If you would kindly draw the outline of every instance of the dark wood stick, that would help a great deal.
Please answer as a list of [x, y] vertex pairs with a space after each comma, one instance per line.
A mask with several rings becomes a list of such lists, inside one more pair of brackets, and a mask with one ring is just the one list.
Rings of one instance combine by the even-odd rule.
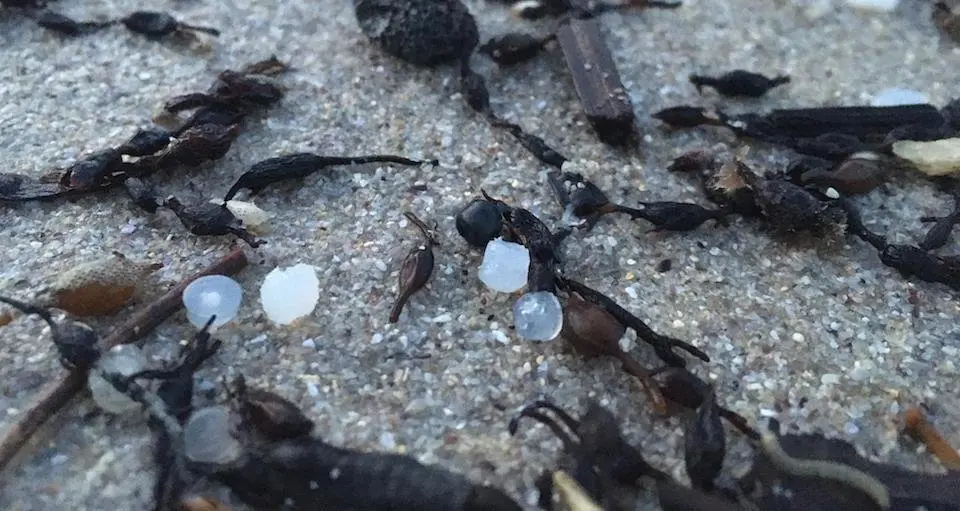
[[[0, 473], [5, 468], [36, 431], [41, 426], [69, 402], [83, 387], [87, 375], [86, 371], [64, 371], [40, 390], [34, 401], [0, 437]], [[205, 269], [181, 282], [165, 294], [132, 315], [128, 321], [113, 331], [103, 341], [104, 352], [118, 345], [133, 343], [151, 331], [182, 307], [182, 293], [189, 284], [199, 277], [216, 274], [231, 275], [238, 273], [247, 265], [247, 259], [242, 248], [236, 248], [229, 254]]]
[[559, 25], [556, 35], [585, 113], [601, 141], [614, 146], [630, 146], [638, 141], [638, 130], [633, 106], [622, 82], [614, 60], [601, 32], [599, 18], [582, 19], [569, 17]]

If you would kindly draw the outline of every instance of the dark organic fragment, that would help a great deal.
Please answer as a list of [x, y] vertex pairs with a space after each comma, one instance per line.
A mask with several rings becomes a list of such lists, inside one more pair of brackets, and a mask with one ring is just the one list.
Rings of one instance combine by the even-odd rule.
[[302, 511], [318, 511], [332, 509], [441, 509], [455, 511], [520, 511], [520, 507], [501, 491], [492, 487], [478, 485], [458, 474], [436, 467], [421, 464], [412, 457], [395, 454], [356, 452], [332, 446], [317, 438], [304, 438], [275, 442], [250, 450], [245, 461], [215, 469], [213, 477], [231, 488], [239, 498], [258, 509], [278, 509], [285, 507]]
[[126, 142], [115, 150], [122, 155], [138, 157], [152, 155], [164, 149], [170, 144], [172, 134], [166, 130], [156, 127], [150, 127], [152, 128], [140, 129]]
[[249, 112], [248, 109], [233, 104], [216, 102], [218, 103], [208, 104], [197, 109], [185, 120], [170, 133], [175, 138], [183, 137], [185, 132], [196, 127], [208, 124], [212, 124], [225, 126], [238, 125], [245, 119]]
[[738, 175], [754, 193], [754, 198], [764, 217], [780, 232], [792, 232], [808, 230], [822, 230], [840, 225], [846, 218], [844, 211], [830, 203], [822, 201], [805, 189], [786, 180], [777, 178], [767, 179], [757, 175], [738, 158], [735, 163]]
[[424, 242], [411, 250], [403, 260], [399, 274], [399, 294], [394, 305], [391, 310], [389, 320], [392, 324], [397, 322], [404, 306], [411, 296], [418, 291], [428, 282], [434, 267], [433, 245], [437, 245], [435, 230], [428, 227], [421, 219], [411, 212], [403, 213], [421, 232], [424, 238]]
[[954, 289], [960, 290], [960, 256], [936, 256], [917, 246], [896, 244], [888, 244], [880, 252], [880, 259], [882, 263], [897, 270], [905, 277], [913, 276], [923, 281], [929, 282], [942, 283]]
[[[656, 376], [662, 379], [659, 385], [659, 389], [663, 396], [672, 403], [690, 410], [696, 410], [701, 409], [707, 394], [711, 389], [710, 385], [685, 368], [673, 367], [668, 367], [656, 370]], [[746, 436], [753, 440], [759, 440], [760, 435], [748, 422], [743, 416], [718, 404], [715, 397], [711, 406], [715, 408], [715, 412]]]
[[701, 402], [699, 408], [692, 419], [688, 420], [684, 434], [685, 467], [688, 475], [694, 487], [706, 491], [711, 491], [714, 487], [714, 481], [721, 471], [726, 453], [726, 437], [716, 401], [715, 393], [713, 388], [709, 388]]
[[67, 320], [58, 324], [53, 319], [48, 309], [3, 296], [0, 296], [0, 302], [4, 302], [25, 314], [37, 315], [49, 325], [54, 344], [60, 356], [61, 363], [69, 370], [85, 370], [94, 364], [100, 357], [99, 337], [87, 324], [73, 320]]
[[213, 28], [190, 25], [180, 22], [169, 14], [161, 12], [151, 11], [137, 11], [132, 13], [120, 20], [128, 30], [151, 37], [157, 38], [166, 36], [181, 30], [186, 30], [206, 33], [215, 36], [220, 36], [220, 31]]
[[156, 212], [163, 202], [149, 182], [137, 177], [129, 177], [123, 180], [124, 188], [136, 206], [147, 212], [152, 214]]
[[703, 107], [685, 106], [678, 106], [661, 110], [651, 115], [652, 117], [661, 121], [673, 128], [690, 128], [705, 125], [722, 125], [721, 118], [714, 112]]
[[556, 32], [556, 37], [564, 56], [578, 95], [587, 117], [602, 141], [614, 145], [628, 145], [636, 142], [637, 128], [633, 106], [621, 80], [616, 65], [600, 31], [600, 23], [598, 18], [568, 18], [560, 23]]
[[832, 169], [822, 167], [809, 169], [798, 176], [801, 184], [812, 184], [834, 188], [842, 194], [848, 195], [866, 194], [885, 182], [890, 170], [879, 160], [880, 156], [874, 153], [867, 153], [855, 153], [843, 162]]
[[[555, 280], [558, 274], [561, 259], [557, 245], [562, 238], [569, 234], [569, 230], [564, 231], [554, 234], [538, 217], [528, 210], [521, 208], [509, 208], [502, 215], [504, 239], [521, 244], [528, 249], [530, 260], [528, 272], [527, 292], [545, 291], [554, 292], [556, 285]], [[495, 200], [490, 198], [485, 196], [489, 200]]]
[[501, 120], [496, 120], [491, 123], [494, 127], [503, 128], [509, 133], [525, 148], [536, 158], [542, 162], [552, 166], [560, 170], [564, 164], [568, 159], [551, 147], [541, 138], [523, 131], [521, 126]]
[[141, 159], [137, 164], [148, 172], [157, 169], [171, 169], [179, 166], [196, 167], [207, 161], [217, 160], [226, 155], [239, 133], [239, 125], [232, 125], [212, 124], [208, 123], [192, 127], [182, 132], [172, 143], [159, 153]]
[[960, 472], [952, 471], [942, 474], [914, 472], [896, 466], [872, 462], [860, 456], [854, 446], [840, 439], [829, 439], [816, 434], [778, 435], [779, 424], [771, 420], [771, 430], [763, 435], [762, 450], [755, 459], [751, 471], [741, 479], [739, 485], [746, 491], [755, 493], [755, 503], [761, 509], [776, 509], [788, 511], [830, 511], [838, 509], [868, 509], [957, 511], [960, 507]]
[[78, 191], [88, 191], [102, 186], [110, 175], [118, 170], [122, 163], [121, 153], [115, 149], [106, 149], [92, 154], [78, 161], [66, 169], [61, 179], [61, 184], [65, 187]]
[[174, 212], [188, 231], [197, 236], [215, 236], [231, 234], [239, 238], [255, 249], [266, 242], [257, 238], [242, 227], [241, 222], [223, 203], [203, 203], [191, 205], [184, 205], [176, 197], [170, 196], [164, 201], [163, 206]]
[[46, 29], [68, 36], [76, 36], [89, 33], [110, 26], [111, 22], [80, 22], [54, 11], [44, 10], [36, 15], [35, 21], [40, 26]]
[[864, 225], [858, 209], [846, 199], [841, 201], [847, 216], [847, 227], [849, 232], [859, 237], [871, 245], [877, 250], [882, 263], [897, 270], [905, 277], [913, 276], [923, 281], [944, 284], [954, 289], [960, 289], [960, 256], [937, 256], [917, 246], [887, 243], [886, 238], [869, 231]]
[[504, 66], [513, 65], [533, 58], [541, 52], [546, 44], [556, 39], [556, 34], [544, 37], [539, 37], [524, 33], [515, 32], [502, 35], [491, 39], [478, 47], [478, 52], [486, 55], [499, 65]]
[[769, 141], [786, 145], [798, 153], [834, 161], [839, 161], [857, 154], [868, 154], [875, 149], [879, 148], [878, 144], [865, 143], [859, 136], [850, 134], [830, 132], [813, 137], [790, 138], [786, 137], [771, 137], [765, 138]]
[[241, 500], [258, 509], [295, 509], [303, 511], [317, 511], [329, 509], [441, 509], [455, 511], [520, 511], [520, 507], [498, 489], [475, 484], [466, 478], [438, 467], [424, 465], [409, 456], [371, 452], [362, 452], [336, 447], [308, 434], [314, 425], [293, 403], [268, 391], [246, 388], [241, 375], [234, 399], [237, 424], [230, 432], [240, 443], [242, 451], [232, 458], [217, 462], [191, 462], [191, 468], [230, 487]]
[[782, 75], [770, 78], [760, 74], [743, 70], [734, 70], [717, 77], [701, 75], [691, 75], [689, 79], [692, 84], [696, 86], [697, 90], [702, 93], [703, 86], [714, 88], [720, 95], [731, 97], [760, 97], [773, 88], [790, 82], [790, 77]]
[[666, 412], [666, 405], [657, 385], [651, 378], [651, 373], [620, 347], [619, 341], [626, 331], [626, 325], [601, 306], [584, 300], [578, 294], [570, 292], [563, 308], [563, 323], [560, 335], [569, 342], [580, 355], [590, 358], [605, 355], [615, 357], [622, 365], [624, 371], [637, 379], [651, 400], [654, 409], [661, 413]]
[[323, 156], [311, 153], [295, 153], [261, 161], [251, 166], [249, 170], [242, 174], [226, 194], [224, 200], [231, 200], [240, 190], [245, 189], [249, 190], [251, 195], [255, 195], [271, 184], [283, 181], [303, 178], [331, 166], [344, 165], [356, 165], [374, 163], [390, 163], [409, 166], [418, 166], [428, 163], [432, 165], [438, 165], [438, 160], [425, 161], [414, 160], [399, 156], [383, 155], [350, 156], [344, 157]]
[[558, 275], [558, 284], [560, 288], [570, 292], [576, 292], [585, 300], [601, 307], [623, 324], [636, 332], [638, 338], [651, 345], [655, 350], [659, 358], [669, 365], [679, 367], [685, 367], [686, 361], [679, 355], [673, 352], [673, 348], [679, 348], [708, 363], [710, 358], [701, 350], [683, 341], [659, 334], [654, 331], [641, 320], [624, 309], [607, 296], [581, 283]]
[[412, 64], [428, 66], [464, 59], [470, 55], [479, 42], [479, 35], [476, 23], [466, 6], [459, 0], [354, 0], [355, 14], [363, 34], [376, 43], [387, 53]]
[[916, 125], [938, 127], [943, 124], [944, 119], [940, 112], [932, 105], [899, 105], [895, 106], [847, 106], [774, 110], [765, 116], [764, 120], [769, 123], [778, 135], [794, 138], [814, 137], [829, 133], [839, 133], [863, 137], [875, 136], [884, 137], [893, 129], [907, 125]]
[[457, 214], [455, 222], [458, 232], [471, 247], [482, 249], [492, 240], [500, 236], [503, 230], [502, 215], [510, 209], [505, 203], [487, 198], [475, 198]]
[[[533, 419], [547, 426], [562, 442], [566, 451], [574, 458], [575, 466], [572, 476], [591, 498], [602, 505], [604, 509], [622, 509], [625, 504], [621, 489], [635, 485], [640, 478], [649, 477], [655, 480], [669, 479], [668, 475], [647, 463], [639, 451], [624, 439], [614, 416], [610, 411], [591, 400], [581, 418], [577, 420], [562, 408], [548, 401], [536, 401], [525, 406], [509, 421], [508, 432], [514, 436], [518, 430], [520, 420], [525, 417]], [[549, 411], [556, 415], [559, 421], [547, 415], [544, 411]]]
[[711, 210], [694, 203], [687, 203], [662, 201], [660, 202], [639, 202], [641, 207], [637, 210], [636, 217], [645, 219], [656, 226], [650, 232], [675, 231], [688, 231], [696, 229], [705, 222], [712, 219], [716, 221], [718, 225], [726, 225], [726, 217], [728, 212], [722, 209], [718, 210]]
[[489, 92], [486, 87], [485, 81], [481, 75], [470, 68], [465, 59], [460, 66], [460, 88], [469, 107], [476, 112], [481, 114], [490, 119], [495, 118], [491, 110]]
[[659, 111], [652, 116], [675, 128], [687, 128], [704, 125], [723, 126], [734, 132], [737, 136], [753, 138], [789, 147], [801, 153], [839, 161], [854, 153], [865, 151], [888, 150], [891, 137], [894, 139], [919, 135], [923, 138], [941, 138], [956, 131], [954, 123], [955, 108], [949, 105], [941, 111], [929, 104], [889, 106], [845, 106], [772, 110], [767, 114], [747, 113], [732, 115], [696, 106], [678, 106]]
[[921, 218], [921, 222], [933, 222], [934, 224], [928, 231], [923, 239], [918, 245], [921, 249], [928, 250], [934, 250], [943, 247], [948, 241], [954, 226], [960, 222], [960, 190], [954, 192], [954, 208], [952, 212], [943, 217], [925, 217]]
[[597, 1], [569, 0], [547, 0], [517, 1], [509, 0], [513, 5], [513, 13], [522, 18], [534, 20], [545, 17], [553, 17], [565, 15], [582, 18], [597, 16], [606, 13], [634, 9], [656, 8], [665, 9], [675, 9], [683, 4], [679, 1], [643, 0], [630, 0], [626, 2], [609, 3]]
[[310, 434], [314, 427], [314, 423], [292, 402], [276, 394], [266, 390], [248, 387], [244, 376], [240, 375], [234, 380], [234, 405], [245, 424], [271, 441], [301, 438]]

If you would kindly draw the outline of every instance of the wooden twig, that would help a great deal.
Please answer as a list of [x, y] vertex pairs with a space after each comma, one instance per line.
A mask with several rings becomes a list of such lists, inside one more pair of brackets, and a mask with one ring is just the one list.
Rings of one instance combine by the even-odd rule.
[[[41, 389], [33, 402], [17, 421], [10, 425], [0, 438], [0, 473], [4, 469], [30, 438], [36, 430], [70, 401], [74, 395], [82, 389], [87, 376], [85, 371], [65, 371]], [[182, 294], [187, 285], [199, 277], [216, 274], [229, 275], [236, 274], [247, 265], [247, 259], [241, 247], [237, 249], [207, 268], [181, 282], [165, 294], [132, 315], [128, 321], [115, 330], [103, 340], [104, 352], [118, 345], [133, 343], [151, 331], [182, 307]]]
[[905, 432], [914, 439], [925, 444], [927, 448], [941, 463], [946, 469], [954, 471], [960, 470], [960, 454], [944, 439], [933, 425], [926, 418], [921, 410], [917, 408], [906, 410], [902, 416], [905, 424]]

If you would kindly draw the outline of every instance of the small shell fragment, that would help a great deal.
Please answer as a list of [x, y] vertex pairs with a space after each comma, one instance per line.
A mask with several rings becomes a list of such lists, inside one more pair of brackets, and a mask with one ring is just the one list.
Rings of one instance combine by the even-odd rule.
[[83, 263], [72, 268], [58, 277], [51, 287], [49, 293], [49, 305], [63, 310], [73, 315], [83, 317], [112, 315], [117, 312], [129, 303], [142, 289], [146, 276], [161, 268], [163, 264], [138, 262], [129, 259], [121, 253], [115, 253], [87, 263]]
[[895, 155], [910, 162], [919, 170], [929, 176], [942, 176], [957, 173], [960, 169], [960, 138], [951, 138], [924, 142], [916, 141], [897, 141], [892, 146], [892, 150]]
[[[226, 208], [238, 219], [241, 221], [243, 227], [252, 232], [259, 234], [264, 234], [269, 231], [269, 224], [270, 214], [251, 202], [235, 200], [230, 200], [225, 203]], [[221, 200], [214, 199], [209, 202], [216, 204], [224, 204]]]

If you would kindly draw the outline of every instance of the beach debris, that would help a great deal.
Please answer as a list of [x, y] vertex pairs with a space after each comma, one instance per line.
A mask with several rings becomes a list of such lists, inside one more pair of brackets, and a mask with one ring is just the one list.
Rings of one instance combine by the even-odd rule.
[[235, 318], [242, 300], [242, 289], [239, 283], [229, 277], [221, 275], [209, 275], [197, 279], [187, 286], [183, 293], [183, 304], [186, 311], [188, 320], [198, 329], [203, 327], [212, 315], [217, 317], [210, 327], [218, 327], [228, 323]]
[[697, 89], [698, 93], [702, 93], [702, 87], [711, 87], [721, 95], [729, 97], [746, 97], [757, 98], [762, 96], [775, 87], [790, 83], [791, 78], [786, 75], [780, 75], [770, 78], [758, 73], [742, 70], [734, 70], [715, 77], [711, 76], [694, 74], [689, 76], [689, 80]]
[[103, 378], [102, 372], [120, 375], [124, 377], [128, 377], [144, 370], [148, 362], [146, 357], [136, 345], [123, 344], [112, 348], [104, 353], [88, 376], [88, 386], [92, 397], [97, 406], [106, 411], [113, 414], [123, 414], [139, 408], [139, 404], [128, 396], [114, 388], [112, 384]]
[[892, 148], [893, 154], [900, 158], [909, 162], [918, 170], [928, 176], [943, 176], [955, 174], [960, 170], [960, 138], [948, 138], [940, 140], [922, 141], [901, 140], [893, 143]]
[[320, 284], [316, 274], [316, 267], [306, 264], [300, 263], [287, 268], [277, 267], [267, 274], [260, 288], [260, 302], [269, 320], [280, 325], [287, 325], [313, 312], [320, 298]]
[[527, 284], [528, 272], [531, 260], [529, 252], [526, 247], [517, 243], [506, 241], [499, 236], [487, 243], [482, 261], [478, 271], [478, 278], [489, 288], [495, 291], [509, 293], [520, 290]]
[[125, 307], [147, 288], [147, 277], [162, 267], [162, 263], [151, 263], [135, 261], [118, 252], [113, 253], [75, 266], [60, 274], [50, 285], [41, 300], [45, 304], [66, 311], [75, 316], [84, 317], [113, 315]]
[[517, 335], [522, 339], [532, 341], [549, 341], [555, 339], [561, 331], [563, 324], [563, 311], [559, 301], [554, 293], [546, 291], [538, 291], [523, 294], [513, 305], [513, 317]]
[[433, 246], [437, 245], [435, 229], [436, 225], [432, 228], [428, 227], [422, 220], [413, 213], [408, 211], [403, 214], [421, 233], [424, 239], [423, 243], [419, 244], [408, 253], [401, 264], [399, 275], [398, 292], [399, 294], [391, 311], [389, 321], [394, 324], [398, 321], [404, 306], [411, 296], [422, 288], [428, 281], [433, 271], [434, 261]]

